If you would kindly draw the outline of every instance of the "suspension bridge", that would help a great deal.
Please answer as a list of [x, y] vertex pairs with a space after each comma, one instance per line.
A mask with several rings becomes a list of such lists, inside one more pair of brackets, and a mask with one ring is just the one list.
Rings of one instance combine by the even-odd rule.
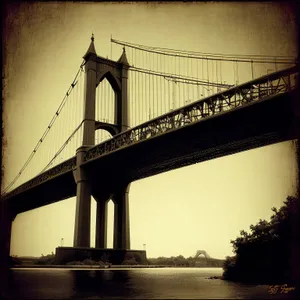
[[[96, 249], [106, 249], [106, 237], [107, 203], [111, 198], [114, 203], [114, 249], [130, 250], [130, 235], [128, 198], [130, 183], [136, 180], [199, 162], [282, 141], [299, 138], [299, 110], [295, 97], [298, 87], [298, 62], [294, 57], [203, 53], [154, 47], [111, 39], [112, 44], [124, 48], [118, 62], [97, 55], [93, 38], [75, 77], [49, 123], [45, 125], [45, 130], [28, 159], [13, 179], [2, 191], [1, 199], [3, 231], [2, 238], [9, 252], [11, 224], [17, 214], [71, 197], [76, 196], [76, 211], [73, 248], [68, 248], [69, 252], [82, 247], [90, 249], [90, 225], [91, 195], [97, 201], [96, 231]], [[56, 251], [67, 251], [61, 247]]]

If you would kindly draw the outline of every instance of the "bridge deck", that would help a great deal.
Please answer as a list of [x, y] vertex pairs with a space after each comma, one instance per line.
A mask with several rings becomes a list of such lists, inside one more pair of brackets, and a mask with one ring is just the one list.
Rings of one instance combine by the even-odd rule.
[[[132, 181], [198, 162], [273, 143], [296, 138], [298, 133], [298, 104], [295, 100], [296, 86], [298, 72], [295, 67], [290, 69], [275, 73], [236, 87], [189, 105], [143, 124], [123, 133], [108, 141], [94, 147], [88, 151], [84, 166], [91, 173], [91, 180], [96, 187], [101, 183], [112, 187], [121, 180]], [[67, 161], [47, 171], [24, 184], [6, 195], [1, 199], [8, 200], [20, 212], [51, 203], [76, 195], [76, 186], [72, 172], [76, 165], [75, 156]]]

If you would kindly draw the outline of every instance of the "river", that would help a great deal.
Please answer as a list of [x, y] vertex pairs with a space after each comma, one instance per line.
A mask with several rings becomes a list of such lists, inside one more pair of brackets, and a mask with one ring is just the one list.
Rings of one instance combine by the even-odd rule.
[[43, 268], [35, 269], [31, 268], [25, 269], [11, 269], [8, 280], [7, 293], [11, 299], [128, 299], [243, 299], [290, 299], [293, 293], [281, 294], [279, 289], [275, 294], [269, 294], [269, 287], [264, 285], [255, 286], [229, 282], [218, 279], [207, 279], [211, 276], [220, 276], [222, 273], [222, 269], [216, 268], [145, 268], [137, 269], [133, 268], [121, 269], [49, 269]]

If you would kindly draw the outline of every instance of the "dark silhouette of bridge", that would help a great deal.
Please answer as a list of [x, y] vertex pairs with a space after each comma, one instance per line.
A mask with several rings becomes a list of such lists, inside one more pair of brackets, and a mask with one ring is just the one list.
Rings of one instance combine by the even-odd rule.
[[[250, 149], [297, 138], [299, 134], [299, 119], [300, 111], [297, 97], [298, 89], [298, 68], [294, 66], [265, 75], [240, 84], [227, 85], [221, 82], [206, 81], [186, 76], [170, 74], [148, 70], [129, 65], [125, 49], [117, 62], [97, 55], [93, 37], [80, 69], [85, 76], [84, 103], [84, 117], [64, 145], [68, 143], [78, 132], [82, 133], [76, 151], [76, 155], [54, 165], [52, 160], [40, 174], [11, 190], [7, 189], [2, 195], [1, 204], [1, 240], [6, 246], [6, 256], [9, 252], [11, 224], [17, 214], [71, 197], [76, 196], [76, 211], [74, 235], [74, 247], [59, 247], [59, 252], [77, 253], [90, 250], [90, 225], [91, 195], [97, 203], [96, 230], [96, 248], [106, 250], [107, 201], [112, 198], [114, 205], [114, 232], [113, 249], [125, 252], [130, 250], [130, 236], [128, 196], [131, 182], [177, 168]], [[216, 92], [177, 108], [173, 105], [171, 109], [162, 114], [131, 128], [129, 117], [129, 70], [133, 72], [159, 77], [165, 80], [188, 85], [203, 85]], [[97, 104], [97, 87], [106, 81], [109, 83], [113, 91], [114, 107], [114, 121], [96, 120]], [[100, 129], [109, 132], [112, 138], [95, 145], [95, 135]], [[160, 88], [153, 92], [148, 84], [145, 89], [149, 89], [153, 99], [160, 93]], [[161, 92], [161, 100], [167, 99], [169, 92]], [[77, 81], [74, 81], [67, 96], [76, 88]], [[157, 110], [164, 102], [155, 103]], [[46, 134], [51, 130], [53, 123], [48, 126]], [[56, 113], [55, 118], [61, 114], [60, 108]], [[38, 152], [38, 147], [33, 150], [33, 155]], [[141, 91], [137, 90], [137, 100]], [[288, 63], [282, 58], [282, 64]], [[44, 142], [45, 136], [39, 141]]]

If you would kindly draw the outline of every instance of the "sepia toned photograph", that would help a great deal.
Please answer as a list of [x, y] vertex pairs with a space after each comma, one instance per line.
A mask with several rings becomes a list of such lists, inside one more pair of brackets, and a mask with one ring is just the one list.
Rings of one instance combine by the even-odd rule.
[[2, 160], [0, 213], [0, 266], [1, 298], [6, 299], [300, 299], [300, 240], [299, 149], [300, 127], [298, 6], [295, 2], [108, 2], [6, 1], [3, 5], [2, 43]]

